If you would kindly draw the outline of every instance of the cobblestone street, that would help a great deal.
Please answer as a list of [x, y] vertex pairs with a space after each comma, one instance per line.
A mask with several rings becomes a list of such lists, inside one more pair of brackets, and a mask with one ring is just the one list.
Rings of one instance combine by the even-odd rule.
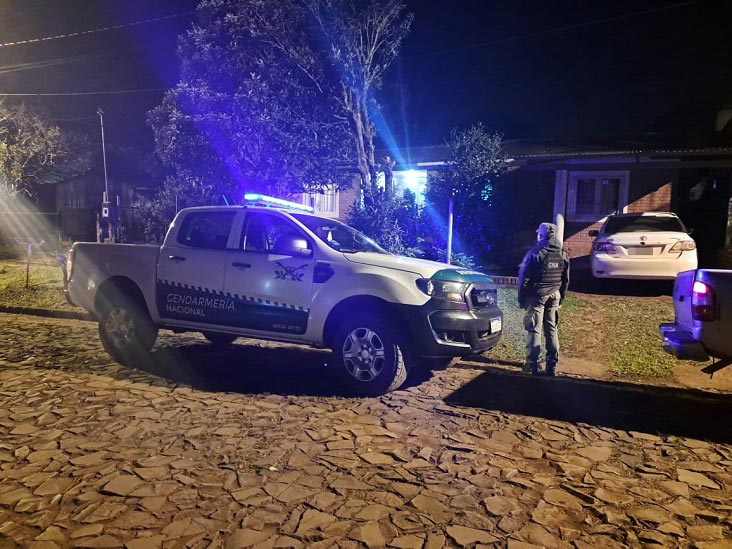
[[380, 398], [356, 398], [346, 395], [328, 366], [328, 352], [241, 339], [229, 350], [215, 350], [198, 335], [162, 333], [150, 361], [133, 369], [114, 364], [101, 347], [94, 322], [0, 314], [0, 547], [385, 547], [422, 548], [487, 546], [530, 547], [732, 547], [732, 395], [604, 382], [574, 377], [534, 378], [479, 362], [462, 362], [449, 370], [414, 374], [404, 389]]

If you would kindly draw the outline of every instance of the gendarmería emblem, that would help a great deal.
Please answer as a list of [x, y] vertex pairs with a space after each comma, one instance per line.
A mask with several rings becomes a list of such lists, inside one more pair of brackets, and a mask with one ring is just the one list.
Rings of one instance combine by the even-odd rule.
[[299, 266], [291, 266], [283, 265], [281, 262], [277, 261], [278, 269], [275, 270], [275, 279], [282, 280], [288, 280], [292, 281], [303, 282], [305, 272], [304, 271], [308, 264], [306, 264]]

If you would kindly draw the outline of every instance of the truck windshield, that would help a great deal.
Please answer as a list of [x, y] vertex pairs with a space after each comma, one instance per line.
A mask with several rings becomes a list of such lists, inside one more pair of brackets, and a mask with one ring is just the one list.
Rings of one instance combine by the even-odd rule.
[[309, 215], [299, 214], [290, 214], [296, 219], [304, 225], [332, 249], [345, 253], [369, 252], [374, 253], [389, 254], [371, 239], [354, 229], [336, 220]]
[[681, 221], [678, 218], [670, 216], [644, 216], [640, 215], [634, 216], [626, 216], [610, 217], [605, 226], [603, 232], [606, 234], [613, 234], [631, 232], [658, 232], [662, 231], [675, 232], [687, 232]]

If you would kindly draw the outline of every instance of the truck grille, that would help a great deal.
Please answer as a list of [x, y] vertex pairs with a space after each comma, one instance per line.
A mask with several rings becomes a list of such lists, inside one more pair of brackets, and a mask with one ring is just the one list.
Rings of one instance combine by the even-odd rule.
[[470, 305], [475, 309], [480, 309], [497, 305], [497, 290], [493, 288], [474, 287], [469, 293]]

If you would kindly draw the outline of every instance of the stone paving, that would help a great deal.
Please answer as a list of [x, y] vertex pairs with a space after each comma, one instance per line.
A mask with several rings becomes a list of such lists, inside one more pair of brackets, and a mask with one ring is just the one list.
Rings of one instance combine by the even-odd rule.
[[[285, 345], [267, 345], [243, 339], [230, 350], [215, 351], [198, 336], [163, 334], [150, 362], [133, 369], [114, 364], [102, 350], [93, 323], [0, 314], [0, 547], [232, 547], [513, 547], [732, 547], [732, 401], [728, 395], [666, 393], [659, 401], [650, 390], [604, 387], [587, 380], [539, 379], [470, 364], [408, 381], [407, 388], [377, 399], [345, 397], [327, 366], [328, 353]], [[581, 409], [611, 407], [607, 402], [618, 402], [619, 413], [581, 415]], [[580, 420], [561, 415], [572, 400]], [[677, 411], [685, 421], [665, 421]]]

